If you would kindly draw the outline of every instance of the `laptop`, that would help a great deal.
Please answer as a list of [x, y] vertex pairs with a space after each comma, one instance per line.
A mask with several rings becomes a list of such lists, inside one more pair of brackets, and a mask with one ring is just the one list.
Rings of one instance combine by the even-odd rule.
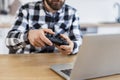
[[[61, 64], [56, 64], [51, 66], [51, 69], [63, 77], [67, 80], [84, 80], [89, 79], [103, 77], [118, 74], [120, 74], [120, 34], [107, 34], [103, 35], [88, 35], [84, 36], [83, 41], [83, 43], [81, 47], [80, 48], [79, 52], [78, 52], [76, 60], [74, 64], [73, 63]], [[71, 74], [69, 73], [70, 71], [71, 73]]]

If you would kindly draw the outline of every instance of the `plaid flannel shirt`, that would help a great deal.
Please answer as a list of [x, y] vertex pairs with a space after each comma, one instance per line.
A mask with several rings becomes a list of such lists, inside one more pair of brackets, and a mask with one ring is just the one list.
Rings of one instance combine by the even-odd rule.
[[79, 18], [77, 14], [76, 9], [73, 8], [68, 5], [64, 4], [62, 8], [55, 13], [54, 14], [46, 11], [44, 7], [44, 5], [42, 1], [37, 1], [39, 2], [34, 2], [28, 3], [24, 5], [22, 5], [18, 11], [18, 13], [16, 17], [16, 20], [12, 28], [8, 33], [7, 37], [6, 38], [6, 45], [9, 49], [9, 53], [39, 53], [50, 52], [54, 52], [58, 51], [56, 47], [52, 46], [47, 46], [43, 48], [40, 48], [32, 46], [29, 42], [28, 37], [27, 39], [27, 34], [30, 29], [40, 29], [47, 28], [51, 29], [56, 33], [61, 33], [67, 35], [74, 43], [74, 48], [72, 54], [73, 54], [77, 53], [82, 42], [82, 37], [80, 29], [79, 20]]

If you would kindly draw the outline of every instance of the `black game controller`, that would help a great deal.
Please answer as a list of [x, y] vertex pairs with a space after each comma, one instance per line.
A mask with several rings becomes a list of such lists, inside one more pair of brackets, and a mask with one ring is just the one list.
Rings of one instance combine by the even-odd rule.
[[62, 45], [68, 45], [68, 42], [64, 39], [60, 37], [60, 34], [54, 34], [56, 35], [48, 34], [45, 36], [54, 44], [59, 46]]

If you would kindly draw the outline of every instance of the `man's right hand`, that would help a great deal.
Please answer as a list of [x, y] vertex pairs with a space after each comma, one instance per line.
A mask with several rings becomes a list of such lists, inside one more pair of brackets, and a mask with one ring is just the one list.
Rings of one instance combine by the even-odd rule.
[[50, 46], [54, 45], [53, 44], [45, 35], [45, 33], [56, 34], [50, 29], [39, 29], [37, 30], [30, 30], [28, 33], [28, 37], [30, 44], [31, 44], [36, 47], [45, 47], [46, 45], [46, 44]]

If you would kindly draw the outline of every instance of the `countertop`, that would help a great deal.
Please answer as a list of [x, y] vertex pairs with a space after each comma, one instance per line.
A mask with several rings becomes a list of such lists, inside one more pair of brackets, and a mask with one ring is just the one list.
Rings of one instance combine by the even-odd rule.
[[80, 24], [81, 28], [83, 28], [86, 27], [84, 28], [89, 27], [120, 27], [120, 23], [82, 23]]
[[[110, 24], [112, 23], [108, 24], [110, 23], [106, 24], [107, 23], [103, 24], [105, 23], [83, 23], [79, 25], [81, 26], [81, 28], [96, 27], [120, 27], [120, 23], [116, 23]], [[0, 28], [10, 28], [12, 25], [12, 23], [0, 23]]]
[[[112, 22], [101, 22], [97, 23], [80, 23], [81, 28], [85, 28], [88, 27], [86, 28], [91, 27], [120, 27], [120, 23]], [[15, 21], [15, 16], [7, 15], [0, 15], [0, 28], [10, 28]]]

